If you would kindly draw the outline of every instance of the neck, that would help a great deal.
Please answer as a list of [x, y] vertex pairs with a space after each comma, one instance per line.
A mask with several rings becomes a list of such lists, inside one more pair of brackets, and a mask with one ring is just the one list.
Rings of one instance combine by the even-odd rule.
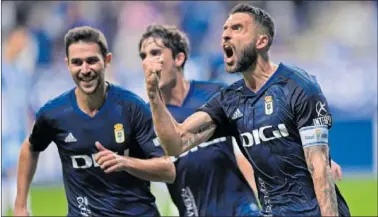
[[177, 106], [181, 106], [183, 104], [184, 100], [188, 93], [190, 86], [190, 82], [184, 79], [184, 77], [182, 73], [181, 72], [177, 72], [176, 83], [175, 81], [173, 87], [162, 87], [160, 92], [164, 103], [167, 105], [168, 104]]
[[255, 92], [259, 90], [268, 80], [274, 73], [278, 67], [277, 65], [276, 65], [267, 57], [264, 58], [260, 56], [258, 56], [257, 61], [246, 70], [242, 72], [243, 77], [247, 87], [253, 91]]
[[77, 102], [80, 109], [85, 113], [93, 117], [99, 110], [103, 105], [105, 101], [107, 94], [108, 83], [103, 83], [105, 84], [100, 85], [96, 91], [92, 94], [90, 95], [84, 93], [78, 88], [76, 88], [75, 93], [77, 97]]

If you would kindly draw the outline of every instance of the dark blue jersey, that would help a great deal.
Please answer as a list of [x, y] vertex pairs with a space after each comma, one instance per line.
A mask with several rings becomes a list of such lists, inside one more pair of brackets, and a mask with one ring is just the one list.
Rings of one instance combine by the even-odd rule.
[[[182, 154], [177, 158], [173, 158], [176, 168], [176, 181], [172, 184], [168, 184], [168, 188], [172, 199], [178, 209], [181, 216], [249, 216], [258, 214], [258, 208], [254, 194], [238, 167], [236, 161], [231, 141], [231, 137], [215, 137], [206, 142]], [[181, 123], [194, 112], [224, 86], [220, 83], [191, 81], [189, 92], [181, 107], [167, 105], [167, 107], [177, 122]]]
[[125, 172], [117, 172], [106, 174], [94, 160], [94, 156], [98, 151], [94, 142], [99, 141], [104, 147], [119, 154], [142, 159], [164, 156], [164, 152], [161, 147], [155, 146], [152, 140], [155, 136], [153, 128], [151, 113], [147, 104], [133, 93], [116, 86], [109, 84], [108, 94], [105, 103], [97, 114], [93, 118], [87, 115], [79, 109], [73, 89], [46, 103], [37, 114], [35, 125], [29, 139], [32, 151], [43, 151], [53, 141], [57, 146], [62, 164], [63, 176], [68, 204], [68, 216], [155, 216], [159, 215], [155, 203], [155, 198], [150, 192], [150, 182], [142, 180]]
[[[303, 148], [308, 146], [328, 144], [328, 130], [332, 124], [327, 102], [315, 78], [300, 69], [280, 64], [277, 70], [261, 89], [255, 93], [249, 90], [246, 86], [244, 80], [240, 80], [226, 88], [198, 110], [207, 112], [216, 123], [220, 131], [234, 136], [240, 145], [241, 150], [250, 161], [253, 167], [263, 214], [283, 215], [292, 216], [300, 215], [305, 216], [320, 216], [321, 214], [314, 190], [312, 178], [307, 168]], [[337, 188], [337, 194], [340, 215], [349, 216], [349, 208]]]

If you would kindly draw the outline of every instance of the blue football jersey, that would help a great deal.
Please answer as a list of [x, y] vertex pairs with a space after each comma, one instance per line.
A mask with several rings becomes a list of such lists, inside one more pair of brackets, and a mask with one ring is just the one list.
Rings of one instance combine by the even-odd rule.
[[63, 178], [68, 204], [68, 216], [159, 216], [154, 197], [150, 191], [150, 182], [142, 180], [126, 172], [117, 172], [106, 174], [93, 159], [98, 151], [94, 142], [99, 141], [104, 147], [119, 154], [142, 159], [164, 156], [163, 148], [154, 145], [152, 140], [155, 136], [152, 120], [152, 116], [148, 106], [144, 101], [134, 94], [115, 85], [109, 84], [107, 97], [104, 104], [94, 117], [89, 116], [79, 109], [73, 89], [46, 103], [38, 112], [35, 124], [29, 139], [32, 151], [43, 151], [53, 141], [57, 146], [62, 164]]
[[[315, 78], [298, 68], [289, 66], [281, 63], [276, 71], [260, 90], [255, 93], [246, 87], [244, 80], [238, 81], [226, 88], [216, 95], [207, 103], [198, 110], [207, 112], [217, 124], [218, 128], [226, 134], [233, 135], [238, 142], [241, 150], [250, 161], [254, 169], [256, 182], [259, 193], [259, 199], [262, 206], [262, 214], [271, 215], [304, 216], [320, 216], [321, 214], [314, 190], [312, 178], [306, 164], [303, 147], [328, 144], [328, 130], [333, 125], [327, 102]], [[345, 216], [350, 215], [348, 206], [336, 186], [337, 195], [340, 215]]]
[[[173, 159], [176, 167], [176, 181], [172, 184], [167, 184], [172, 199], [178, 209], [181, 216], [245, 216], [258, 215], [258, 207], [254, 194], [237, 165], [233, 150], [231, 137], [214, 137], [208, 141], [188, 151]], [[191, 81], [188, 94], [184, 101], [182, 106], [167, 105], [168, 109], [177, 122], [181, 123], [194, 112], [224, 86], [220, 83], [200, 81]]]

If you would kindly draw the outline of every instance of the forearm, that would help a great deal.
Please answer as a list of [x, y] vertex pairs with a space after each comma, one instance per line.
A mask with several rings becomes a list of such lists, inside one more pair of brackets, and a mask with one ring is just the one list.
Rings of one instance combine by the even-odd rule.
[[19, 159], [18, 173], [17, 184], [17, 195], [16, 197], [15, 206], [22, 208], [25, 208], [27, 204], [27, 198], [30, 185], [36, 170], [37, 165], [39, 156], [39, 153], [32, 152], [29, 148], [30, 146], [28, 142], [26, 143], [28, 144], [24, 144], [21, 148]]
[[236, 160], [238, 166], [241, 172], [251, 188], [254, 192], [255, 194], [257, 193], [257, 189], [254, 176], [254, 171], [251, 165], [240, 150], [240, 149], [236, 143], [233, 143], [233, 147]]
[[159, 138], [161, 144], [165, 151], [167, 155], [171, 156], [175, 156], [181, 154], [182, 150], [182, 141], [180, 133], [178, 129], [178, 124], [171, 115], [159, 96], [158, 96], [150, 100], [150, 103], [155, 130], [156, 133]]
[[258, 192], [257, 189], [256, 184], [254, 176], [254, 173], [252, 167], [250, 165], [246, 165], [244, 161], [244, 165], [240, 165], [239, 163], [239, 167], [247, 181], [252, 190], [253, 190], [255, 194], [256, 196]]
[[335, 190], [334, 183], [331, 172], [329, 166], [326, 166], [329, 168], [318, 169], [320, 170], [315, 170], [313, 174], [313, 179], [314, 187], [318, 202], [323, 216], [338, 216], [338, 211], [336, 194]]
[[[315, 192], [322, 215], [323, 216], [338, 216], [338, 210], [336, 194], [334, 181], [332, 175], [328, 160], [328, 155], [318, 155], [309, 153], [308, 163], [308, 168], [312, 176], [314, 187]], [[327, 152], [320, 149], [328, 149], [328, 147], [326, 146], [317, 146], [309, 148], [313, 150], [309, 152], [315, 153], [316, 151], [323, 152]]]
[[258, 197], [258, 193], [256, 184], [255, 180], [254, 173], [252, 166], [249, 164], [247, 160], [243, 161], [237, 160], [238, 165], [243, 175], [248, 183], [250, 187], [253, 191], [254, 194], [257, 199]]
[[170, 183], [174, 182], [176, 174], [175, 173], [175, 167], [172, 161], [167, 157], [161, 157], [149, 159], [140, 159], [129, 157], [127, 157], [125, 161], [124, 168], [125, 171], [141, 179], [149, 181], [153, 181]]

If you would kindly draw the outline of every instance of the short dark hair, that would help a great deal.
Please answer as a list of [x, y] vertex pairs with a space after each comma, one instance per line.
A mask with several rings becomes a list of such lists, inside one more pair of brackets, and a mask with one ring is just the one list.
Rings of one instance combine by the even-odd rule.
[[104, 58], [108, 53], [108, 47], [106, 39], [104, 35], [100, 30], [87, 26], [80, 26], [82, 27], [78, 27], [70, 29], [67, 33], [64, 38], [65, 43], [66, 55], [68, 58], [68, 49], [70, 45], [76, 43], [80, 41], [97, 43], [99, 45], [101, 53]]
[[230, 13], [230, 14], [241, 13], [247, 13], [253, 17], [255, 22], [256, 23], [260, 25], [263, 29], [264, 33], [268, 35], [270, 38], [267, 48], [269, 49], [273, 41], [275, 34], [275, 24], [273, 19], [267, 12], [262, 9], [253, 6], [249, 4], [237, 4], [237, 5], [233, 7]]
[[148, 26], [145, 32], [142, 36], [139, 42], [139, 50], [140, 52], [143, 41], [151, 37], [154, 38], [160, 38], [162, 41], [165, 47], [171, 49], [173, 57], [174, 58], [176, 57], [178, 53], [183, 52], [185, 55], [185, 59], [181, 67], [182, 68], [184, 68], [184, 66], [187, 60], [190, 53], [190, 43], [188, 38], [186, 34], [178, 29], [178, 28], [174, 26], [166, 25], [153, 24]]

